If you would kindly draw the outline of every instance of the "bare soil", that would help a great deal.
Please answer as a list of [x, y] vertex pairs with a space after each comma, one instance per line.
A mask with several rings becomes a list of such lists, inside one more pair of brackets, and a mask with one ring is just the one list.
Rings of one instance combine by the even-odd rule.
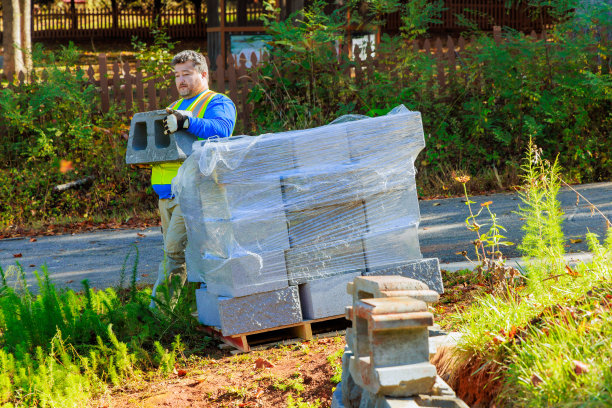
[[148, 382], [143, 382], [117, 389], [97, 400], [92, 402], [91, 406], [102, 408], [139, 407], [169, 407], [173, 408], [202, 407], [218, 408], [225, 407], [246, 407], [250, 408], [263, 407], [286, 407], [289, 396], [295, 400], [299, 398], [315, 407], [318, 401], [321, 407], [330, 407], [332, 391], [336, 384], [330, 382], [334, 374], [334, 369], [328, 360], [328, 356], [339, 365], [342, 351], [345, 345], [344, 338], [337, 336], [283, 346], [278, 346], [268, 349], [233, 355], [228, 351], [218, 351], [216, 356], [197, 360], [184, 367], [177, 367], [174, 374], [165, 379]]

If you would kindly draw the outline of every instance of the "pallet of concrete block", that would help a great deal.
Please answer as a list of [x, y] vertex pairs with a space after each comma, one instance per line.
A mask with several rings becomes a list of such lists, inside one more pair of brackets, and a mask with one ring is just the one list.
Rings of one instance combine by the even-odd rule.
[[362, 274], [390, 273], [408, 275], [426, 271], [434, 284], [439, 276], [437, 260], [421, 260], [417, 234], [419, 215], [415, 178], [414, 160], [424, 144], [420, 114], [402, 108], [384, 117], [349, 121], [343, 120], [318, 128], [250, 137], [242, 136], [194, 143], [193, 153], [181, 167], [173, 183], [173, 190], [179, 199], [186, 224], [189, 243], [186, 255], [189, 281], [206, 283], [206, 289], [198, 291], [198, 310], [202, 323], [219, 327], [224, 335], [233, 335], [295, 324], [299, 322], [341, 315], [350, 299], [344, 290], [346, 284]]

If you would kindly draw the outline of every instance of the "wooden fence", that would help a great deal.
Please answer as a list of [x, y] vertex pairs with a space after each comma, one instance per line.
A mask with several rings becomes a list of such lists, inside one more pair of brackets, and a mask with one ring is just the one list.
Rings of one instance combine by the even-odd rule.
[[[150, 27], [157, 16], [161, 27], [166, 27], [171, 38], [194, 39], [206, 39], [206, 7], [205, 3], [199, 16], [192, 7], [176, 10], [165, 10], [156, 15], [150, 10], [121, 10], [115, 13], [106, 8], [90, 9], [78, 9], [73, 13], [67, 8], [37, 9], [32, 13], [32, 35], [34, 40], [75, 39], [100, 39], [123, 38], [128, 39], [135, 35], [144, 38], [150, 37]], [[522, 31], [541, 30], [552, 23], [552, 19], [544, 13], [541, 18], [534, 21], [533, 12], [524, 2], [506, 9], [503, 1], [479, 0], [445, 0], [445, 9], [440, 17], [441, 23], [430, 25], [429, 29], [431, 33], [455, 34], [465, 29], [459, 22], [457, 15], [464, 14], [480, 29], [490, 31], [495, 26], [506, 26]], [[226, 6], [226, 26], [261, 26], [260, 17], [264, 11], [262, 2], [247, 4], [244, 10], [245, 16], [239, 16], [236, 6]], [[396, 12], [386, 16], [386, 22], [381, 31], [393, 34], [397, 33], [402, 24], [400, 14]], [[2, 22], [0, 18], [0, 40], [2, 36]]]
[[[68, 9], [53, 8], [45, 10], [35, 10], [32, 15], [32, 36], [33, 40], [86, 39], [129, 39], [135, 36], [148, 39], [151, 35], [150, 28], [156, 19], [159, 26], [165, 28], [172, 38], [193, 39], [206, 39], [206, 13], [204, 9], [199, 15], [192, 9], [165, 10], [157, 14], [147, 10], [122, 10], [115, 13], [108, 9], [77, 9], [74, 14]], [[0, 17], [0, 31], [3, 30]], [[2, 32], [0, 32], [0, 40], [2, 37]]]

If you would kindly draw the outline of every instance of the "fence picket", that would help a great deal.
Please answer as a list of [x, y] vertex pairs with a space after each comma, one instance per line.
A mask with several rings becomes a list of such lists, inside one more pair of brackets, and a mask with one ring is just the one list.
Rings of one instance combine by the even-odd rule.
[[119, 61], [115, 61], [113, 65], [113, 97], [115, 104], [119, 104], [121, 100], [120, 89], [121, 91], [120, 79], [121, 77]]
[[109, 94], [107, 72], [107, 59], [106, 54], [100, 53], [98, 56], [99, 74], [100, 78], [101, 102], [101, 110], [105, 113], [109, 111], [110, 107]]
[[125, 83], [124, 86], [124, 92], [126, 108], [126, 111], [131, 118], [133, 114], [132, 108], [133, 104], [132, 75], [130, 73], [130, 64], [126, 61], [123, 66]]
[[435, 57], [436, 57], [437, 73], [437, 77], [439, 86], [442, 91], [446, 85], [445, 73], [444, 54], [442, 43], [439, 37], [435, 43], [436, 52]]

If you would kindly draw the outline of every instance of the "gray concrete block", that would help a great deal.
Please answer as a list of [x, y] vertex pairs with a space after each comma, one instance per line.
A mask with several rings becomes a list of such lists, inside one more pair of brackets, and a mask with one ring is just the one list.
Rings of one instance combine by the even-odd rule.
[[398, 275], [418, 280], [426, 284], [430, 289], [442, 294], [444, 291], [438, 258], [427, 258], [407, 262], [393, 263], [372, 268], [368, 267], [364, 275], [368, 276], [385, 275]]
[[312, 209], [308, 209], [301, 211], [287, 211], [286, 215], [288, 224], [289, 239], [291, 247], [310, 245], [346, 239], [355, 239], [366, 233], [366, 227], [365, 216], [362, 202], [358, 201], [341, 205], [329, 206]]
[[413, 261], [413, 260], [422, 258], [418, 237], [418, 224], [410, 224], [403, 227], [381, 232], [372, 232], [364, 235], [363, 239], [366, 264], [368, 268], [372, 269], [393, 263]]
[[349, 147], [346, 132], [346, 125], [343, 124], [325, 126], [292, 132], [285, 133], [291, 137], [294, 152], [295, 166], [299, 169], [319, 169], [326, 166], [349, 162]]
[[243, 297], [218, 297], [221, 327], [223, 335], [233, 335], [267, 329], [302, 322], [302, 316], [298, 292], [298, 288], [293, 285], [283, 289], [275, 291], [255, 294]]
[[200, 255], [195, 249], [193, 244], [188, 241], [185, 251], [185, 259], [187, 275], [187, 281], [196, 283], [200, 282], [204, 282], [204, 271], [200, 268], [202, 268], [201, 262]]
[[290, 285], [294, 285], [304, 283], [310, 280], [351, 272], [361, 272], [365, 271], [365, 264], [363, 254], [363, 247], [361, 239], [357, 239], [349, 241], [337, 241], [290, 249], [285, 251], [285, 255], [287, 266], [287, 271]]
[[266, 134], [254, 137], [246, 136], [234, 136], [229, 138], [211, 139], [199, 143], [203, 150], [200, 164], [207, 175], [217, 183], [239, 183], [248, 180], [258, 180], [262, 182], [277, 179], [279, 175], [294, 170], [293, 148], [290, 140], [282, 133]]
[[412, 224], [418, 224], [420, 220], [420, 214], [415, 181], [409, 188], [397, 190], [386, 191], [364, 199], [364, 206], [368, 228], [368, 232], [373, 232], [378, 233]]
[[250, 218], [257, 217], [261, 212], [271, 213], [284, 211], [280, 182], [279, 178], [271, 179], [260, 181], [252, 181], [228, 184], [219, 184], [209, 179], [197, 184], [203, 218], [213, 219]]
[[402, 114], [384, 116], [354, 121], [346, 123], [346, 130], [350, 148], [350, 155], [352, 160], [367, 163], [382, 163], [391, 161], [394, 165], [413, 161], [425, 146], [424, 135], [420, 112], [407, 112]]
[[346, 284], [351, 281], [356, 277], [360, 276], [360, 272], [355, 272], [319, 279], [311, 280], [299, 286], [299, 291], [303, 317], [306, 319], [317, 319], [330, 316], [340, 315], [344, 313], [345, 307], [352, 304], [352, 296], [346, 292]]
[[[179, 131], [165, 136], [162, 120], [168, 115], [165, 110], [158, 110], [156, 111], [144, 112], [136, 113], [133, 117], [131, 123], [127, 148], [126, 153], [126, 164], [133, 164], [157, 163], [164, 162], [184, 160], [191, 154], [193, 142], [197, 140], [197, 137], [187, 131]], [[191, 112], [187, 111], [181, 111], [184, 115], [191, 116]]]
[[198, 321], [203, 324], [209, 326], [220, 327], [221, 324], [219, 310], [218, 298], [216, 295], [209, 293], [205, 287], [200, 289], [196, 289], [196, 301], [198, 316]]
[[283, 251], [271, 251], [273, 252], [250, 253], [226, 259], [207, 255], [199, 259], [200, 270], [207, 284], [209, 292], [219, 296], [233, 297], [246, 296], [256, 293], [267, 292], [288, 287], [284, 255]]
[[345, 406], [342, 401], [342, 389], [340, 388], [341, 384], [338, 384], [335, 391], [333, 392], [332, 396], [332, 400], [330, 408], [345, 408]]
[[226, 220], [220, 219], [211, 219], [189, 220], [188, 237], [194, 244], [201, 254], [208, 254], [219, 257], [226, 258], [232, 257], [249, 252], [259, 253], [286, 249], [290, 248], [285, 215], [282, 211], [262, 211], [249, 217], [238, 217]]

